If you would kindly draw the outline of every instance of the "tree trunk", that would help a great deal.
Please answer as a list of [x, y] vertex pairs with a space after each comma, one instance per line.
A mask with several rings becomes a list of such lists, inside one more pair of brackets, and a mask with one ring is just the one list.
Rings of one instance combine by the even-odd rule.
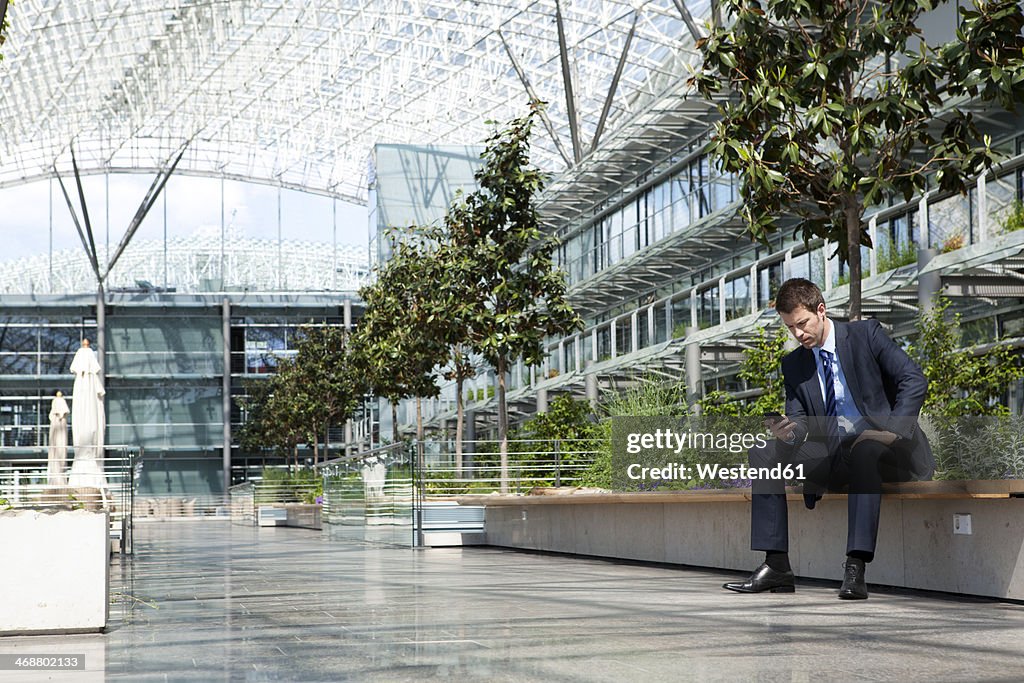
[[503, 495], [508, 493], [509, 472], [508, 447], [508, 420], [505, 387], [505, 371], [507, 362], [504, 356], [500, 356], [497, 363], [498, 385], [498, 433], [500, 453], [500, 491]]
[[461, 479], [463, 475], [463, 445], [464, 423], [464, 400], [463, 395], [464, 381], [464, 377], [460, 369], [456, 368], [456, 379], [457, 389], [456, 396], [457, 414], [455, 444], [455, 473], [457, 479]]
[[861, 263], [861, 231], [860, 208], [855, 198], [851, 198], [848, 202], [845, 209], [845, 216], [849, 251], [848, 262], [850, 273], [849, 319], [853, 321], [861, 319], [862, 268]]
[[326, 463], [329, 458], [329, 422], [325, 425], [324, 436], [324, 440], [323, 461]]

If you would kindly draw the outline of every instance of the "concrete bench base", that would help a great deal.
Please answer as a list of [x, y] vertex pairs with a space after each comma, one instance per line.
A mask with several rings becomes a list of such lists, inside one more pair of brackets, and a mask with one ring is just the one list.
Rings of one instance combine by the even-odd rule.
[[[749, 550], [750, 506], [748, 493], [733, 492], [717, 500], [712, 492], [699, 501], [684, 494], [664, 494], [681, 500], [645, 502], [647, 494], [606, 494], [610, 500], [602, 502], [599, 494], [524, 497], [485, 501], [486, 496], [465, 497], [465, 503], [486, 504], [486, 541], [489, 545], [749, 571], [762, 562], [763, 554]], [[927, 496], [917, 495], [883, 497], [877, 556], [868, 571], [868, 583], [1020, 600], [1024, 598], [1024, 497]], [[795, 572], [802, 577], [841, 580], [845, 555], [847, 504], [845, 495], [826, 495], [813, 511], [806, 510], [800, 496], [790, 496], [790, 552]], [[954, 513], [971, 515], [971, 535], [954, 534]]]

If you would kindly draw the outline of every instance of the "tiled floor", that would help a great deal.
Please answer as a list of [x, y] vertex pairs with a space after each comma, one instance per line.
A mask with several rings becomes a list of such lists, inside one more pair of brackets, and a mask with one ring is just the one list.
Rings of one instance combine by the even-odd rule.
[[[414, 550], [367, 544], [309, 530], [241, 527], [219, 521], [138, 524], [135, 557], [112, 565], [111, 588], [117, 599], [107, 634], [0, 639], [0, 652], [87, 652], [89, 672], [40, 674], [33, 680], [198, 681], [400, 681], [442, 679], [468, 681], [885, 680], [1020, 680], [1024, 673], [1024, 605], [919, 594], [875, 591], [867, 602], [838, 602], [835, 584], [801, 584], [796, 595], [739, 595], [721, 591], [720, 584], [736, 574], [628, 564], [482, 548]], [[0, 671], [0, 681], [17, 680]]]

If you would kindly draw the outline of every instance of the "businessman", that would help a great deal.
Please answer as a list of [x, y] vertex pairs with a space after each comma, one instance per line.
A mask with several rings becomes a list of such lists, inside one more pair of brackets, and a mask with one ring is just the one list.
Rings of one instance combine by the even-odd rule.
[[[935, 465], [930, 446], [917, 421], [928, 386], [921, 369], [888, 337], [877, 321], [835, 322], [828, 317], [822, 293], [814, 283], [798, 277], [784, 282], [776, 298], [776, 311], [800, 346], [781, 361], [785, 390], [785, 416], [769, 417], [765, 422], [776, 438], [765, 446], [748, 451], [752, 467], [770, 467], [778, 462], [804, 465], [804, 501], [811, 510], [826, 490], [848, 490], [848, 520], [847, 553], [839, 599], [866, 599], [865, 565], [874, 558], [878, 528], [882, 481], [930, 480]], [[752, 496], [751, 549], [767, 553], [763, 562], [746, 581], [724, 584], [724, 588], [741, 593], [795, 592], [795, 581], [788, 555], [788, 513], [783, 481], [756, 481]]]

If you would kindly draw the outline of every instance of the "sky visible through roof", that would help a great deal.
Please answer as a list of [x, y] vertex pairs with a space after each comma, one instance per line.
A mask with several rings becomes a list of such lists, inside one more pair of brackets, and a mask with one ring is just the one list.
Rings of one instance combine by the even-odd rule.
[[[82, 247], [58, 182], [43, 181], [0, 190], [0, 234], [4, 242], [0, 263], [48, 252], [52, 233], [54, 250]], [[325, 197], [286, 189], [280, 191], [281, 237], [286, 240], [333, 243], [336, 225], [337, 243], [366, 247], [368, 242], [367, 207]], [[152, 181], [149, 175], [118, 174], [107, 176], [89, 176], [82, 179], [96, 242], [102, 254], [104, 243], [115, 249]], [[199, 234], [220, 236], [221, 224], [221, 179], [173, 175], [166, 186], [166, 227], [168, 239]], [[271, 186], [224, 180], [224, 225], [228, 232], [245, 238], [274, 240], [278, 235], [278, 189]], [[160, 196], [132, 241], [163, 240], [165, 227], [164, 197]], [[64, 178], [80, 218], [73, 178]]]

